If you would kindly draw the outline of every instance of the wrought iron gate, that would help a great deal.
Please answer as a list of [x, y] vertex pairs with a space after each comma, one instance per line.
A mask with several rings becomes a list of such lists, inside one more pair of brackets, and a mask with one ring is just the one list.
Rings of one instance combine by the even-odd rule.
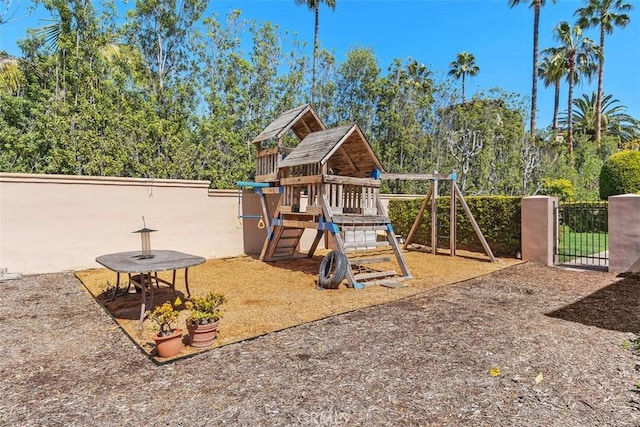
[[608, 267], [608, 202], [604, 201], [599, 202], [574, 202], [560, 203], [556, 208], [556, 233], [555, 258], [557, 264], [564, 264], [577, 265], [582, 267], [603, 268]]

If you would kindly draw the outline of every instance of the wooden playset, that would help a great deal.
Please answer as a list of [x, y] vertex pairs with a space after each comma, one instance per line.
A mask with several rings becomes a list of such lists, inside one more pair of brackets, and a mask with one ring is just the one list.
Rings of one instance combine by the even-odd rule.
[[[243, 187], [252, 187], [260, 198], [263, 219], [267, 228], [267, 235], [259, 259], [270, 261], [301, 256], [297, 251], [304, 231], [308, 229], [315, 230], [316, 234], [306, 256], [312, 257], [324, 236], [327, 245], [346, 257], [346, 278], [348, 286], [358, 288], [374, 284], [392, 287], [402, 286], [399, 281], [412, 277], [385, 209], [379, 198], [379, 192], [383, 168], [357, 124], [351, 124], [327, 129], [310, 105], [304, 105], [283, 113], [269, 125], [252, 141], [257, 150], [257, 160], [255, 182], [237, 183]], [[380, 271], [362, 266], [391, 262], [391, 256], [362, 256], [368, 251], [382, 246], [391, 248], [401, 273], [392, 270]], [[267, 198], [269, 194], [279, 194], [279, 199], [274, 211], [269, 209]], [[291, 133], [295, 136], [292, 142]]]

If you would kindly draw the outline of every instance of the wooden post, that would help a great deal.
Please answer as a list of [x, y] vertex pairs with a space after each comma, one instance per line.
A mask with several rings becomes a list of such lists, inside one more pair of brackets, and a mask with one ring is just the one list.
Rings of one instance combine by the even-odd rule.
[[432, 193], [431, 222], [431, 240], [432, 254], [436, 255], [437, 251], [437, 223], [438, 225], [437, 216], [437, 209], [438, 187], [438, 180], [437, 178], [432, 181]]
[[456, 228], [457, 224], [456, 209], [456, 193], [454, 190], [455, 180], [451, 180], [450, 193], [450, 220], [449, 227], [450, 225], [449, 234], [449, 238], [450, 256], [456, 256]]

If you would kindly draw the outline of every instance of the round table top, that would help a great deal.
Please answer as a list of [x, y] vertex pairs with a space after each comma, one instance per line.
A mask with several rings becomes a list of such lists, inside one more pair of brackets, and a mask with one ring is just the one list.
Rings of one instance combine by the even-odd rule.
[[121, 273], [140, 273], [164, 271], [190, 267], [204, 263], [206, 260], [202, 257], [170, 250], [151, 250], [152, 257], [147, 258], [143, 257], [141, 251], [120, 252], [98, 256], [95, 261], [111, 270]]

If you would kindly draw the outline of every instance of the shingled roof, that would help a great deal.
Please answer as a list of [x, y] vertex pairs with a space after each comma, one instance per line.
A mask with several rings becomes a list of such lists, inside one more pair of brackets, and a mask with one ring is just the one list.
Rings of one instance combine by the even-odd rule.
[[325, 129], [324, 124], [309, 104], [307, 104], [287, 111], [283, 113], [275, 120], [266, 127], [257, 137], [252, 140], [252, 143], [259, 143], [273, 138], [280, 139], [287, 131], [292, 130], [299, 140], [304, 139], [309, 133], [319, 131]]
[[310, 133], [300, 143], [280, 164], [280, 168], [319, 163], [323, 165], [328, 164], [334, 174], [358, 177], [368, 177], [375, 168], [383, 172], [382, 166], [357, 124], [352, 124]]

